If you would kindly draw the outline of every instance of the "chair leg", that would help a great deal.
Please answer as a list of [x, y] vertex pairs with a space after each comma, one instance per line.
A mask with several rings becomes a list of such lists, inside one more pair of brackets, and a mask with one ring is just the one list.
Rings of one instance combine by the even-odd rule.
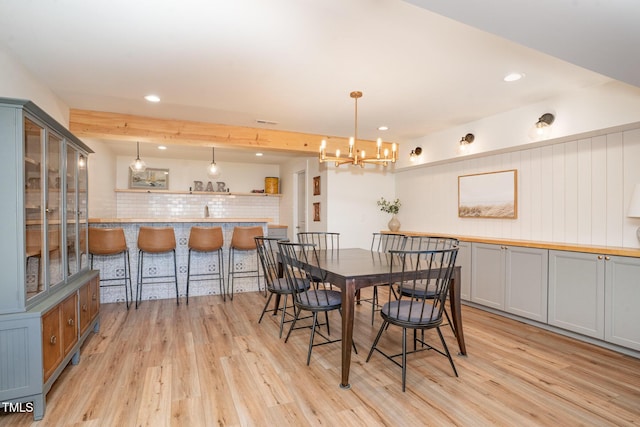
[[317, 321], [317, 313], [315, 310], [313, 313], [313, 320], [310, 337], [308, 352], [307, 363], [307, 367], [310, 363], [310, 359], [312, 351], [316, 325]]
[[[270, 294], [263, 309], [260, 317], [258, 321], [258, 323], [261, 323], [261, 319], [262, 320], [264, 315], [267, 310], [272, 298], [274, 294], [272, 293], [270, 293]], [[273, 310], [277, 310], [277, 306], [276, 308]]]
[[283, 304], [281, 320], [280, 325], [279, 338], [281, 338], [285, 321], [286, 311], [287, 307], [287, 303], [288, 295], [285, 294], [284, 296], [284, 300]]
[[179, 291], [178, 287], [177, 270], [176, 252], [174, 248], [173, 253], [174, 273], [175, 286], [176, 294], [176, 300], [178, 306], [179, 304]]
[[224, 278], [224, 258], [222, 248], [217, 251], [218, 252], [219, 280], [220, 293], [221, 293], [223, 298], [223, 302], [226, 302], [226, 292]]
[[407, 329], [403, 327], [402, 342], [402, 391], [405, 392], [406, 388], [406, 341]]
[[294, 329], [296, 323], [299, 317], [301, 310], [300, 308], [296, 308], [294, 311], [294, 318], [291, 325], [287, 335], [285, 339], [285, 343], [287, 342], [293, 329]]
[[383, 322], [375, 339], [373, 343], [369, 353], [367, 357], [366, 361], [367, 363], [370, 359], [385, 328], [387, 325], [388, 327], [388, 322], [384, 319]]
[[439, 327], [436, 328], [442, 344], [448, 359], [456, 377], [458, 377], [458, 374], [452, 358], [443, 336]]
[[[125, 299], [127, 310], [129, 309], [129, 294], [127, 288], [127, 281], [128, 275], [127, 268], [128, 250], [127, 250], [123, 252], [124, 272], [124, 282], [123, 282], [125, 293]], [[130, 271], [130, 266], [129, 269]]]
[[138, 308], [142, 298], [142, 285], [143, 259], [143, 253], [140, 249], [138, 252], [138, 264], [137, 268], [136, 289], [136, 299], [135, 308]]
[[229, 296], [231, 301], [233, 301], [234, 291], [234, 276], [235, 270], [233, 265], [234, 259], [234, 249], [230, 247], [229, 254], [229, 273], [227, 293]]
[[192, 251], [190, 248], [188, 251], [188, 261], [187, 270], [186, 289], [186, 303], [188, 306], [189, 302], [189, 295], [190, 275], [190, 268]]
[[373, 326], [375, 315], [376, 309], [378, 302], [378, 297], [377, 286], [373, 286], [372, 306], [371, 326], [372, 324]]

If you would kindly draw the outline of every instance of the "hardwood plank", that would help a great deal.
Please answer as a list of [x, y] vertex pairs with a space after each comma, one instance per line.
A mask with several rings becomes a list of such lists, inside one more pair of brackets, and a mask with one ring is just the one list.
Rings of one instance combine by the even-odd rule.
[[[144, 301], [138, 310], [126, 310], [123, 304], [102, 304], [100, 334], [90, 336], [82, 350], [81, 364], [67, 367], [47, 396], [47, 411], [44, 421], [34, 423], [30, 414], [0, 414], [0, 426], [135, 426], [139, 425], [208, 426], [274, 425], [283, 426], [318, 425], [370, 426], [415, 425], [483, 425], [526, 426], [569, 425], [629, 426], [640, 424], [640, 360], [466, 306], [462, 308], [469, 356], [453, 356], [460, 376], [455, 378], [446, 359], [431, 351], [409, 356], [406, 393], [401, 392], [401, 369], [376, 353], [367, 364], [366, 356], [381, 322], [370, 325], [370, 305], [356, 306], [354, 334], [359, 353], [353, 355], [350, 390], [339, 390], [341, 351], [338, 343], [315, 347], [309, 367], [306, 363], [309, 330], [294, 331], [288, 343], [278, 337], [279, 319], [267, 315], [260, 324], [256, 323], [265, 300], [262, 294], [256, 292], [237, 294], [232, 302], [223, 303], [219, 296], [193, 297], [188, 305], [175, 306], [175, 300]], [[389, 328], [380, 344], [390, 351], [400, 351], [400, 330]], [[331, 336], [340, 336], [339, 314], [331, 313]], [[448, 325], [441, 328], [452, 351], [456, 342]], [[427, 333], [427, 341], [440, 344], [436, 334]]]

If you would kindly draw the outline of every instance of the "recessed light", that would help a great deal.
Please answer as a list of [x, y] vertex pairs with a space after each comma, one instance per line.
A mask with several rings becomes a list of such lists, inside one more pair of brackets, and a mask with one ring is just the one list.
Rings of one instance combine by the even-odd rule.
[[263, 153], [259, 152], [255, 154], [255, 155], [259, 157], [263, 156]]
[[168, 148], [165, 146], [161, 146], [163, 145], [156, 147], [160, 150], [165, 150]]
[[524, 73], [521, 73], [516, 72], [508, 74], [502, 79], [506, 82], [513, 82], [517, 81], [521, 79], [525, 76]]
[[387, 126], [382, 126], [378, 127], [378, 130], [383, 131], [385, 131], [389, 129], [389, 127]]
[[155, 103], [160, 102], [160, 100], [159, 96], [151, 94], [144, 97], [147, 101]]

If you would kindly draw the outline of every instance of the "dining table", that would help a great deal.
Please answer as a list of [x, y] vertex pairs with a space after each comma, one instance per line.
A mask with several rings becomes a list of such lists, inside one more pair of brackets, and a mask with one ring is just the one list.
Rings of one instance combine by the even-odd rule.
[[[322, 277], [325, 282], [330, 283], [340, 288], [342, 295], [342, 334], [341, 339], [342, 363], [342, 370], [340, 387], [344, 389], [350, 389], [349, 377], [351, 360], [356, 292], [363, 288], [389, 283], [393, 276], [389, 277], [392, 257], [389, 253], [372, 251], [359, 248], [340, 249], [336, 250], [317, 250], [317, 261], [310, 257], [307, 262], [302, 261], [304, 268], [314, 276]], [[451, 321], [461, 355], [466, 355], [466, 350], [462, 325], [460, 296], [461, 270], [460, 266], [455, 266], [449, 289], [449, 294]]]

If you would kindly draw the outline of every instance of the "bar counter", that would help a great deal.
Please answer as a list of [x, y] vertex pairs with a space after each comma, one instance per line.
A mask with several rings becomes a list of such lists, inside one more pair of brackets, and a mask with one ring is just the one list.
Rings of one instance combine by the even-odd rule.
[[[130, 254], [133, 297], [135, 299], [136, 277], [138, 258], [137, 237], [140, 226], [165, 227], [173, 227], [176, 239], [176, 257], [179, 293], [182, 298], [186, 295], [186, 281], [189, 233], [192, 226], [210, 227], [221, 226], [224, 238], [224, 268], [225, 288], [228, 283], [227, 279], [229, 256], [229, 247], [234, 227], [239, 226], [261, 226], [266, 237], [268, 224], [273, 219], [267, 218], [89, 218], [89, 227], [112, 228], [123, 228]], [[173, 274], [173, 262], [171, 253], [144, 257], [145, 275], [164, 276]], [[100, 276], [104, 278], [124, 277], [122, 256], [103, 257], [95, 256], [93, 268], [100, 270]], [[175, 286], [171, 283], [148, 284], [145, 279], [142, 300], [175, 299]], [[219, 271], [213, 254], [192, 252], [191, 271], [197, 274]], [[211, 281], [192, 281], [190, 285], [190, 298], [195, 296], [219, 294], [219, 283]], [[106, 286], [101, 288], [101, 303], [125, 302], [124, 286]], [[236, 265], [241, 264], [243, 269], [256, 269], [257, 258], [255, 250], [246, 252], [236, 252], [235, 261]], [[236, 279], [234, 284], [235, 292], [258, 291], [258, 282], [254, 279]], [[105, 285], [111, 285], [118, 282], [106, 282]], [[264, 289], [264, 283], [262, 279], [260, 286]], [[185, 299], [181, 298], [181, 304]]]

